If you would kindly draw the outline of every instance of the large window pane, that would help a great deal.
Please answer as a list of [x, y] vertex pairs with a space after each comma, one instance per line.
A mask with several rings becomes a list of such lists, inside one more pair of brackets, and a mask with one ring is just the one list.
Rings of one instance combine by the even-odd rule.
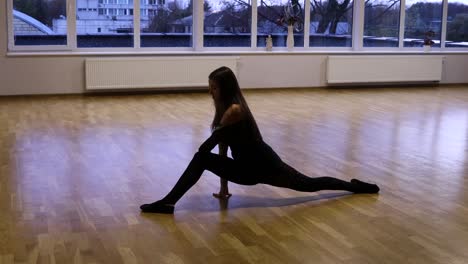
[[398, 47], [399, 33], [400, 4], [400, 0], [370, 0], [365, 2], [364, 27], [364, 34], [363, 45], [366, 47]]
[[352, 47], [352, 31], [353, 9], [353, 0], [311, 0], [310, 37], [310, 46], [335, 47]]
[[141, 0], [141, 47], [192, 47], [193, 9], [193, 1], [184, 0]]
[[251, 47], [251, 17], [252, 17], [250, 0], [226, 0], [222, 1], [214, 0], [205, 0], [204, 5], [205, 12], [204, 23], [204, 47]]
[[23, 46], [32, 45], [67, 45], [66, 0], [13, 0], [13, 23], [14, 41], [15, 45]]
[[406, 0], [405, 22], [404, 45], [406, 47], [422, 47], [426, 36], [428, 32], [433, 31], [435, 35], [431, 38], [434, 42], [434, 46], [440, 46], [440, 42], [442, 18], [442, 0]]
[[448, 5], [447, 33], [446, 42], [446, 47], [461, 47], [468, 48], [468, 0], [449, 0]]
[[299, 47], [304, 47], [304, 0], [264, 0], [262, 1], [258, 1], [257, 44], [260, 47], [266, 47], [266, 38], [271, 35], [273, 42], [273, 47], [285, 47], [287, 38], [288, 26], [287, 18], [291, 18], [291, 21], [295, 21], [293, 26], [294, 30], [294, 46]]
[[77, 42], [79, 48], [104, 47], [133, 47], [133, 0], [76, 0], [77, 12]]

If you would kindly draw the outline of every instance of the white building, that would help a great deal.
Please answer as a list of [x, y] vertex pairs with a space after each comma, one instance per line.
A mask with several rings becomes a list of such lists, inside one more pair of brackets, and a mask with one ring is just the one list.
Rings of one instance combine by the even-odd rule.
[[[98, 34], [100, 33], [107, 34], [128, 33], [133, 31], [134, 0], [77, 0], [77, 34]], [[140, 0], [141, 18], [141, 27], [144, 28], [148, 27], [150, 17], [154, 16], [158, 9], [166, 7], [166, 0]], [[66, 18], [53, 20], [53, 31], [59, 34], [66, 34], [67, 28]]]

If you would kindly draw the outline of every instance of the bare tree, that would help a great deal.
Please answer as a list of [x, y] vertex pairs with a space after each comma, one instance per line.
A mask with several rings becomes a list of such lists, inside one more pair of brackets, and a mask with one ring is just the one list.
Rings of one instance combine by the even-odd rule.
[[[336, 34], [338, 23], [344, 19], [347, 13], [353, 6], [353, 0], [341, 0], [343, 1], [335, 0], [322, 1], [320, 0], [311, 0], [311, 5], [312, 13], [320, 17], [318, 26], [317, 27], [317, 33], [324, 33], [328, 28], [330, 34]], [[400, 3], [400, 0], [387, 0], [386, 4], [387, 8], [385, 9], [379, 14], [372, 19], [377, 20], [390, 10], [397, 4]], [[365, 0], [365, 5], [372, 8], [373, 4], [370, 0]]]
[[321, 1], [319, 0], [311, 0], [311, 6], [312, 12], [319, 15], [320, 17], [319, 23], [317, 27], [317, 33], [323, 33], [329, 28], [329, 34], [335, 34], [337, 27], [338, 23], [344, 16], [349, 9], [353, 6], [349, 4], [353, 2], [350, 0], [345, 0], [340, 3], [336, 0]]

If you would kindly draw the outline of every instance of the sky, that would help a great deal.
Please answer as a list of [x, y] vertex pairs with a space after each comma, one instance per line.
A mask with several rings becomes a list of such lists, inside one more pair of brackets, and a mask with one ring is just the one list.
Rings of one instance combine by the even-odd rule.
[[[406, 6], [410, 6], [416, 3], [421, 2], [429, 2], [438, 3], [442, 3], [442, 0], [406, 0]], [[468, 6], [468, 0], [448, 0], [449, 3], [460, 3], [467, 4]]]
[[[214, 11], [219, 11], [222, 6], [222, 1], [220, 0], [207, 0], [212, 7]], [[443, 1], [441, 0], [406, 0], [406, 5], [409, 6], [415, 3], [422, 2], [433, 2], [437, 3], [437, 2], [441, 3]], [[454, 3], [456, 2], [466, 4], [468, 5], [468, 0], [449, 0], [449, 3]], [[286, 0], [267, 0], [267, 2], [274, 3], [285, 3], [288, 1]], [[187, 4], [190, 0], [175, 0]], [[259, 3], [260, 0], [258, 0]], [[244, 0], [247, 1], [249, 0]]]
[[[207, 1], [209, 3], [212, 8], [213, 11], [219, 11], [223, 5], [223, 0], [204, 0]], [[280, 3], [278, 4], [284, 3], [282, 4], [287, 3], [288, 0], [265, 0], [268, 4], [275, 3]], [[190, 0], [174, 0], [180, 3], [184, 3], [184, 5], [187, 5]], [[251, 3], [251, 0], [243, 0], [247, 2], [250, 1]], [[230, 1], [228, 0], [228, 2], [233, 2], [235, 1]], [[257, 1], [260, 2], [260, 0]]]

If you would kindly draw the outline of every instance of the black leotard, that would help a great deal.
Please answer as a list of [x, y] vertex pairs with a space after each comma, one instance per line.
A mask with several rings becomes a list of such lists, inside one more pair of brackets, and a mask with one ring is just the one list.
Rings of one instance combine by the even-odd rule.
[[[379, 191], [379, 186], [358, 181], [350, 182], [331, 177], [318, 177], [314, 178], [306, 176], [282, 161], [269, 145], [265, 143], [257, 132], [252, 130], [248, 120], [243, 120], [233, 124], [215, 129], [211, 136], [203, 143], [174, 187], [163, 199], [152, 204], [142, 205], [142, 211], [160, 212], [169, 208], [167, 204], [174, 204], [198, 181], [204, 171], [208, 170], [222, 178], [235, 183], [246, 185], [252, 185], [260, 183], [306, 192], [313, 192], [323, 190], [345, 190], [353, 192], [366, 192], [375, 193]], [[225, 143], [230, 147], [233, 159], [210, 152], [219, 143]], [[173, 212], [173, 207], [170, 208]]]

